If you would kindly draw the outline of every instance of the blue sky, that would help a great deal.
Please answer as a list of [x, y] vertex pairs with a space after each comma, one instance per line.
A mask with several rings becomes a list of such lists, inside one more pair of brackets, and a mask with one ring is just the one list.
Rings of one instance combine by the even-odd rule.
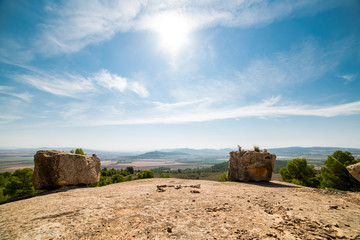
[[319, 146], [360, 147], [360, 1], [309, 0], [269, 1], [265, 0], [221, 1], [204, 0], [198, 1], [145, 1], [0, 1], [0, 147], [79, 147], [108, 150], [145, 150], [180, 147], [201, 148], [235, 147], [239, 144], [247, 148], [258, 145], [262, 148], [294, 146]]

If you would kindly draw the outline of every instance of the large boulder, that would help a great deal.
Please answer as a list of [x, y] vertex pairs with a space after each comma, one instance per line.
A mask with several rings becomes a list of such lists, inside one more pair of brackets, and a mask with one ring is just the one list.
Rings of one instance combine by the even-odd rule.
[[245, 151], [231, 151], [230, 154], [229, 164], [228, 171], [228, 180], [237, 181], [270, 181], [272, 176], [272, 172], [275, 164], [276, 159], [276, 155], [267, 152]]
[[100, 175], [101, 165], [100, 160], [94, 153], [91, 157], [84, 155], [67, 153], [62, 151], [50, 150], [39, 150], [34, 157], [34, 172], [32, 180], [33, 184], [36, 189], [44, 189], [55, 188], [67, 185], [87, 185], [98, 182], [100, 179]]
[[360, 162], [355, 164], [354, 164], [346, 167], [349, 172], [353, 177], [359, 181], [360, 181]]

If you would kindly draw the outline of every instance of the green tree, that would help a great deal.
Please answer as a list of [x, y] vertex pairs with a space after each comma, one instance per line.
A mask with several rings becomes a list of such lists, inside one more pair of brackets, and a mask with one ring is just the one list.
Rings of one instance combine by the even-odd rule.
[[289, 182], [299, 185], [314, 187], [316, 187], [320, 184], [316, 176], [313, 164], [308, 166], [306, 158], [297, 158], [292, 160], [287, 163], [286, 167], [281, 168], [279, 172], [280, 172], [282, 179], [282, 181]]
[[115, 183], [124, 182], [125, 180], [124, 176], [119, 174], [115, 174], [114, 176], [113, 174], [111, 178], [113, 183]]
[[73, 154], [75, 153], [73, 149], [69, 152]]
[[32, 181], [33, 170], [29, 168], [24, 168], [26, 169], [20, 169], [15, 171], [9, 179], [3, 194], [5, 195], [9, 195], [10, 197], [14, 197], [32, 194], [36, 192], [33, 186]]
[[126, 171], [130, 174], [134, 174], [134, 168], [129, 166], [130, 167], [126, 167]]
[[143, 179], [143, 172], [138, 172], [137, 175], [137, 179]]
[[328, 156], [328, 159], [324, 162], [325, 166], [321, 170], [321, 188], [332, 188], [342, 190], [360, 191], [360, 182], [353, 177], [349, 173], [345, 166], [347, 166], [358, 163], [360, 160], [355, 160], [351, 153], [347, 151], [343, 152], [339, 150], [332, 154], [332, 156]]
[[143, 172], [143, 176], [144, 180], [146, 178], [154, 178], [154, 172], [150, 170], [144, 170]]
[[132, 174], [128, 174], [130, 175], [126, 176], [125, 180], [128, 181], [132, 181], [133, 179], [133, 178]]

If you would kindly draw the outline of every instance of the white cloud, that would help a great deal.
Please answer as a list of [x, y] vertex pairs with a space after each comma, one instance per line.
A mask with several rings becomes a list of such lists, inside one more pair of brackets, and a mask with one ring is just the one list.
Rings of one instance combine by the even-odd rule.
[[356, 74], [348, 74], [344, 75], [340, 75], [337, 77], [343, 78], [345, 80], [344, 85], [346, 85], [355, 80], [357, 76]]
[[36, 72], [32, 72], [29, 74], [17, 74], [12, 77], [18, 81], [27, 83], [40, 90], [51, 93], [55, 95], [77, 98], [81, 97], [78, 93], [84, 93], [94, 91], [94, 86], [92, 82], [88, 79], [81, 76], [67, 73], [62, 74], [52, 73], [52, 74], [45, 72], [40, 71]]
[[[93, 95], [99, 93], [99, 87], [111, 90], [113, 89], [117, 91], [124, 92], [125, 90], [129, 90], [144, 98], [149, 96], [149, 93], [144, 85], [140, 83], [109, 72], [108, 70], [102, 69], [89, 77], [87, 77], [75, 74], [71, 74], [66, 72], [63, 73], [42, 71], [32, 67], [23, 65], [16, 65], [28, 71], [26, 74], [15, 74], [10, 77], [20, 82], [29, 84], [38, 89], [55, 95], [76, 98], [83, 98], [87, 94]], [[21, 98], [28, 101], [32, 96], [28, 93], [10, 93], [6, 91], [7, 94]], [[0, 85], [0, 92], [5, 92], [6, 89], [1, 89]]]
[[[139, 114], [126, 115], [120, 118], [112, 116], [103, 116], [101, 120], [97, 119], [92, 122], [89, 122], [90, 125], [126, 125], [149, 124], [173, 124], [184, 123], [201, 122], [217, 120], [231, 119], [235, 119], [251, 117], [268, 118], [288, 116], [304, 116], [327, 117], [331, 117], [360, 114], [360, 101], [349, 103], [334, 105], [322, 106], [280, 103], [280, 96], [277, 96], [256, 104], [241, 107], [227, 108], [229, 107], [216, 108], [209, 106], [205, 108], [198, 108], [196, 104], [188, 105], [191, 103], [174, 103], [172, 104], [156, 103], [156, 108], [143, 111]], [[189, 106], [186, 111], [180, 106]], [[115, 119], [122, 119], [120, 120], [113, 120]]]
[[153, 102], [156, 107], [156, 109], [164, 111], [165, 110], [167, 111], [177, 109], [182, 109], [187, 108], [193, 106], [203, 106], [208, 104], [213, 101], [212, 100], [208, 98], [203, 98], [205, 99], [202, 99], [190, 101], [179, 102], [171, 103]]
[[118, 90], [118, 91], [122, 92], [127, 89], [128, 89], [140, 96], [144, 98], [149, 96], [149, 93], [144, 85], [140, 83], [133, 80], [128, 79], [115, 74], [110, 73], [108, 70], [103, 69], [98, 72], [99, 73], [94, 74], [93, 80], [99, 85], [105, 88]]
[[140, 10], [142, 5], [141, 1], [85, 1], [87, 2], [74, 0], [75, 1], [66, 1], [61, 4], [54, 4], [47, 6], [45, 9], [55, 16], [42, 25], [42, 33], [39, 40], [35, 44], [41, 52], [51, 55], [54, 54], [75, 52], [89, 44], [97, 43], [111, 38], [117, 31], [126, 31], [130, 29], [132, 22]]
[[249, 0], [239, 1], [221, 1], [211, 0], [201, 1], [179, 0], [168, 1], [150, 0], [112, 1], [86, 1], [74, 0], [56, 4], [53, 3], [45, 8], [53, 17], [48, 19], [45, 23], [41, 25], [41, 33], [35, 44], [42, 53], [49, 55], [75, 52], [90, 44], [95, 44], [109, 39], [118, 32], [136, 31], [147, 30], [154, 31], [153, 23], [159, 15], [170, 12], [175, 13], [181, 16], [186, 20], [189, 30], [197, 30], [216, 26], [237, 27], [249, 27], [259, 25], [267, 25], [287, 17], [292, 17], [297, 14], [318, 11], [338, 5], [343, 4], [337, 1], [305, 0], [301, 1], [273, 1], [263, 0], [253, 1]]
[[109, 71], [103, 69], [96, 73], [93, 78], [99, 85], [109, 89], [115, 89], [121, 92], [122, 92], [127, 88], [128, 82], [127, 84], [127, 79], [119, 76], [118, 75], [109, 73]]
[[20, 93], [13, 92], [13, 87], [4, 86], [0, 86], [0, 93], [3, 94], [4, 94], [18, 98], [19, 98], [25, 101], [30, 101], [33, 96], [29, 93], [28, 92]]
[[144, 98], [149, 96], [149, 93], [144, 85], [138, 82], [137, 82], [134, 81], [129, 83], [129, 88], [135, 93], [139, 95], [139, 96]]

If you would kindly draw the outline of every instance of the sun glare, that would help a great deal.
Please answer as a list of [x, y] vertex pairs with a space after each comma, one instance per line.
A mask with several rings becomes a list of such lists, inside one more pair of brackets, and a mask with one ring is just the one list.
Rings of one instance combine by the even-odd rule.
[[176, 55], [184, 45], [188, 43], [189, 39], [188, 39], [190, 31], [190, 25], [188, 21], [185, 17], [180, 15], [176, 13], [166, 13], [157, 16], [154, 20], [153, 25], [153, 30], [159, 34], [161, 47], [162, 47], [172, 52], [171, 53]]

